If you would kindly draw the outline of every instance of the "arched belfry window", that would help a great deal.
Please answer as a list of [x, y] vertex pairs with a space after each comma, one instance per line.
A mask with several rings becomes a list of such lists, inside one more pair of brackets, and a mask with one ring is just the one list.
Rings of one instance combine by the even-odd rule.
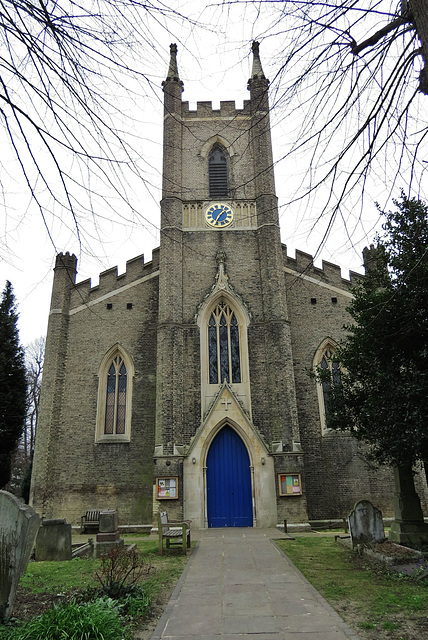
[[325, 343], [318, 352], [318, 356], [316, 360], [316, 365], [321, 375], [319, 377], [318, 390], [320, 409], [321, 422], [323, 431], [328, 431], [331, 413], [330, 402], [330, 390], [333, 385], [337, 386], [341, 386], [341, 377], [340, 364], [335, 357], [335, 347], [330, 343]]
[[96, 442], [116, 440], [114, 441], [130, 441], [132, 394], [134, 367], [131, 359], [122, 348], [117, 347], [111, 349], [105, 357], [100, 367], [99, 374], [98, 404], [96, 430]]
[[126, 365], [119, 354], [113, 360], [109, 369], [107, 379], [106, 404], [104, 430], [104, 434], [125, 434], [126, 402], [127, 378]]
[[226, 149], [217, 143], [212, 148], [208, 156], [209, 191], [210, 198], [227, 197], [229, 192], [228, 187], [228, 166]]
[[237, 319], [234, 312], [228, 304], [224, 302], [220, 302], [213, 310], [209, 318], [208, 327], [209, 378], [209, 384], [220, 384], [226, 381], [229, 383], [241, 383], [241, 370], [239, 336], [239, 327]]

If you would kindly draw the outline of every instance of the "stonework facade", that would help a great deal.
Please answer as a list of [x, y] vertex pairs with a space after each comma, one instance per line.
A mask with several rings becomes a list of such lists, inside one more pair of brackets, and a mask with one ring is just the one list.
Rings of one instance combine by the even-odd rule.
[[88, 281], [76, 283], [76, 258], [68, 254], [57, 255], [47, 340], [43, 385], [32, 482], [32, 504], [45, 518], [65, 518], [76, 525], [88, 509], [118, 509], [120, 524], [151, 524], [160, 505], [167, 507], [171, 517], [191, 518], [193, 527], [222, 526], [274, 526], [284, 520], [297, 523], [346, 517], [358, 499], [368, 498], [387, 515], [392, 513], [392, 477], [366, 460], [359, 445], [349, 435], [328, 431], [322, 391], [307, 373], [342, 340], [352, 285], [361, 275], [343, 279], [339, 268], [327, 262], [317, 269], [310, 256], [300, 251], [291, 259], [281, 242], [273, 170], [267, 83], [254, 42], [250, 98], [241, 109], [226, 101], [217, 109], [202, 101], [193, 112], [183, 100], [174, 44], [171, 48], [171, 63], [165, 83], [163, 190], [161, 205], [161, 242], [149, 263], [142, 256], [129, 261], [123, 276], [115, 268], [102, 273], [96, 288]]

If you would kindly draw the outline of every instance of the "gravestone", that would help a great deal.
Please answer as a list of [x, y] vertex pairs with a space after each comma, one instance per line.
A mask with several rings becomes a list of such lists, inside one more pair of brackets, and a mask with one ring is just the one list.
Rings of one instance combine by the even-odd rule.
[[19, 579], [25, 572], [28, 564], [40, 524], [40, 517], [33, 508], [20, 502], [16, 497], [6, 491], [0, 491], [0, 620], [7, 621], [11, 614], [16, 591]]
[[72, 539], [71, 524], [67, 524], [65, 519], [50, 519], [42, 521], [37, 537], [36, 543], [35, 556], [35, 561], [60, 561], [72, 559]]
[[385, 541], [385, 533], [381, 511], [374, 507], [370, 501], [366, 500], [361, 500], [355, 504], [354, 508], [348, 516], [349, 528], [353, 548], [360, 544], [364, 544], [368, 545]]
[[118, 515], [116, 510], [106, 510], [100, 511], [99, 520], [99, 531], [96, 536], [96, 541], [94, 547], [94, 556], [97, 558], [104, 554], [108, 553], [112, 548], [116, 547], [120, 548], [124, 546], [124, 540], [120, 538], [118, 523]]

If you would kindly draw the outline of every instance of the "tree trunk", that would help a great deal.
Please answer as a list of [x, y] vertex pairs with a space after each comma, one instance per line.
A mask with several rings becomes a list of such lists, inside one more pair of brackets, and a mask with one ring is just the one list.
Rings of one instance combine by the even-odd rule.
[[428, 486], [428, 458], [426, 459], [424, 459], [423, 463], [425, 474], [425, 476], [427, 484]]
[[420, 91], [428, 96], [428, 4], [427, 0], [411, 0], [409, 3], [412, 17], [421, 45], [420, 55], [422, 55], [424, 66], [420, 74]]

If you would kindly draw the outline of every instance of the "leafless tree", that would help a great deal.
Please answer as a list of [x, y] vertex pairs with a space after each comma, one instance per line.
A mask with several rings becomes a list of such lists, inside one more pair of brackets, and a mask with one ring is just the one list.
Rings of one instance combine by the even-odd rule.
[[[330, 0], [316, 2], [301, 0], [286, 1], [266, 0], [247, 2], [234, 0], [224, 3], [232, 13], [241, 3], [259, 10], [259, 25], [254, 22], [254, 32], [260, 40], [271, 38], [271, 44], [278, 43], [275, 55], [277, 74], [271, 79], [272, 119], [277, 123], [282, 119], [289, 145], [281, 159], [302, 162], [301, 179], [285, 204], [317, 205], [318, 215], [312, 225], [321, 223], [325, 240], [340, 215], [351, 237], [362, 213], [365, 190], [389, 190], [385, 197], [402, 187], [422, 197], [422, 178], [427, 166], [425, 157], [428, 128], [427, 110], [428, 78], [428, 0], [395, 1], [387, 0]], [[263, 15], [271, 15], [270, 25], [261, 27]]]
[[25, 350], [26, 358], [27, 392], [27, 415], [25, 427], [22, 439], [22, 446], [26, 463], [28, 464], [32, 456], [34, 449], [34, 445], [39, 413], [39, 405], [41, 384], [43, 372], [43, 367], [45, 347], [45, 338], [41, 337], [33, 341]]
[[[158, 85], [166, 64], [164, 60], [165, 42], [161, 42], [161, 54], [157, 48], [157, 37], [168, 40], [170, 29], [181, 24], [185, 19], [164, 0], [0, 0], [0, 142], [2, 146], [0, 188], [0, 204], [11, 217], [15, 207], [20, 177], [37, 206], [53, 244], [58, 221], [78, 237], [89, 251], [92, 238], [84, 236], [85, 220], [95, 219], [90, 233], [97, 234], [97, 216], [126, 221], [145, 214], [128, 195], [137, 182], [141, 200], [142, 179], [150, 186], [147, 177], [151, 159], [144, 156], [144, 136], [148, 134], [131, 122], [130, 104], [140, 103], [144, 98], [156, 100], [151, 79]], [[0, 242], [0, 256], [7, 243], [7, 229]], [[22, 215], [19, 211], [12, 225], [19, 226]]]
[[[25, 362], [27, 386], [27, 410], [24, 429], [13, 457], [11, 477], [6, 489], [19, 497], [29, 490], [29, 484], [31, 476], [32, 459], [37, 428], [41, 384], [43, 372], [43, 366], [45, 346], [45, 338], [42, 337], [35, 340], [25, 348]], [[23, 484], [28, 485], [26, 489]]]

